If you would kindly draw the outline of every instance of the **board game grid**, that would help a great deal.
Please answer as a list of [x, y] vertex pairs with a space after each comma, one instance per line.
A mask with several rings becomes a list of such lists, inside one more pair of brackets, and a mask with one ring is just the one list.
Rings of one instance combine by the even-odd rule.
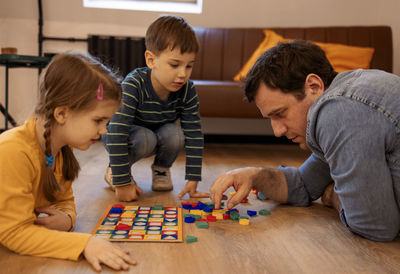
[[138, 206], [134, 205], [130, 206], [126, 205], [115, 204], [108, 207], [104, 214], [93, 230], [91, 234], [111, 241], [126, 241], [149, 242], [183, 242], [182, 231], [182, 208], [176, 207], [165, 207], [160, 205], [152, 206]]

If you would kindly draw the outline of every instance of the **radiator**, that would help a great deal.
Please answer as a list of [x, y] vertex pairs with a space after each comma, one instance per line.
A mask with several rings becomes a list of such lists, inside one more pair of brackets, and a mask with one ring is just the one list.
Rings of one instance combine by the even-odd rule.
[[125, 77], [129, 72], [138, 67], [146, 66], [144, 57], [145, 47], [145, 41], [143, 37], [122, 37], [106, 36], [90, 35], [88, 39], [88, 52], [100, 59], [103, 63], [117, 71], [120, 76]]

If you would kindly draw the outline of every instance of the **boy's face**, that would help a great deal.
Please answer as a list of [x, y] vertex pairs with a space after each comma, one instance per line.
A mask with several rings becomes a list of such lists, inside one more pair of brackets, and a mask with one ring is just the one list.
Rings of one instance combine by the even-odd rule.
[[157, 93], [167, 94], [178, 91], [188, 80], [191, 75], [196, 55], [195, 53], [181, 53], [180, 48], [175, 48], [172, 50], [169, 48], [163, 51], [158, 55], [146, 50], [146, 62], [148, 67], [152, 69], [151, 78], [153, 87]]

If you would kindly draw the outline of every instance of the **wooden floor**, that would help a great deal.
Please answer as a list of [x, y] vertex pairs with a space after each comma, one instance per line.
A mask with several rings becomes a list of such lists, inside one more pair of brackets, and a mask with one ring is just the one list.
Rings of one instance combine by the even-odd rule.
[[[209, 229], [197, 229], [194, 224], [184, 224], [183, 234], [199, 237], [197, 243], [117, 243], [123, 247], [131, 251], [132, 257], [138, 261], [138, 265], [130, 268], [130, 273], [202, 273], [206, 274], [215, 273], [351, 273], [400, 273], [400, 239], [390, 243], [379, 243], [366, 240], [352, 234], [343, 226], [334, 210], [323, 206], [318, 201], [310, 207], [302, 208], [280, 205], [270, 201], [259, 201], [251, 194], [248, 204], [239, 205], [239, 210], [244, 215], [247, 209], [255, 210], [264, 209], [271, 209], [271, 216], [258, 216], [251, 218], [251, 226], [242, 226], [231, 220], [211, 223]], [[245, 166], [278, 166], [279, 164], [299, 166], [308, 155], [293, 145], [261, 145], [205, 144], [203, 179], [199, 190], [207, 191], [219, 174], [230, 169]], [[118, 203], [113, 194], [102, 179], [108, 160], [102, 145], [98, 142], [87, 152], [77, 152], [82, 168], [79, 178], [74, 184], [78, 215], [75, 231], [90, 233], [109, 204]], [[0, 246], [0, 273], [94, 273], [85, 259], [77, 262], [17, 255]], [[142, 160], [134, 166], [133, 173], [136, 181], [143, 187], [144, 193], [139, 202], [128, 203], [134, 205], [181, 205], [177, 195], [184, 185], [184, 158], [182, 154], [172, 168], [174, 191], [167, 193], [155, 193], [151, 191], [151, 176], [150, 167], [152, 159]], [[111, 269], [104, 267], [102, 273], [114, 273]]]

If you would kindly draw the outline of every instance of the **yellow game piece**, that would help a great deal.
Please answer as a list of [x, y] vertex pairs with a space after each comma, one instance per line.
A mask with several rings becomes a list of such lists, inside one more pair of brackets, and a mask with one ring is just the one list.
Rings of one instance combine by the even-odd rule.
[[240, 225], [249, 225], [250, 221], [249, 219], [240, 219], [239, 222]]
[[231, 197], [235, 195], [237, 193], [235, 192], [229, 192], [229, 196], [231, 196]]
[[190, 214], [195, 215], [200, 215], [200, 217], [203, 211], [201, 210], [190, 210]]

